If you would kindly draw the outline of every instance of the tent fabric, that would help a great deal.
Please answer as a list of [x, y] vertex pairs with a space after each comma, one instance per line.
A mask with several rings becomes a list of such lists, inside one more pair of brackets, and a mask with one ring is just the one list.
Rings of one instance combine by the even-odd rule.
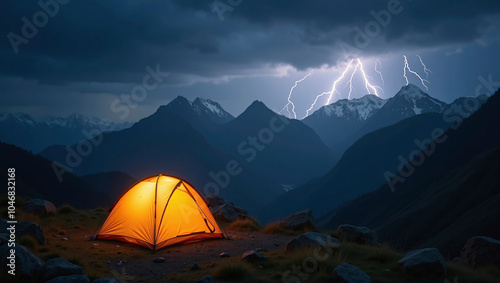
[[181, 243], [186, 243], [216, 238], [224, 238], [223, 233], [214, 218], [204, 198], [194, 187], [184, 180], [170, 175], [156, 175], [144, 179], [138, 182], [122, 194], [110, 209], [108, 217], [97, 234], [96, 239], [115, 240], [143, 246], [152, 250], [157, 250], [170, 245]]

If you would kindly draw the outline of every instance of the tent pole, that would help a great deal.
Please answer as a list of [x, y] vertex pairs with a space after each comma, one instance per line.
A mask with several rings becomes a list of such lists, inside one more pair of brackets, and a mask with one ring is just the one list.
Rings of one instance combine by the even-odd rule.
[[155, 194], [154, 211], [154, 218], [153, 243], [153, 253], [157, 252], [156, 251], [156, 222], [157, 214], [156, 216], [157, 204], [157, 190], [159, 178], [161, 177], [161, 174], [159, 174], [157, 180], [156, 179], [155, 190]]

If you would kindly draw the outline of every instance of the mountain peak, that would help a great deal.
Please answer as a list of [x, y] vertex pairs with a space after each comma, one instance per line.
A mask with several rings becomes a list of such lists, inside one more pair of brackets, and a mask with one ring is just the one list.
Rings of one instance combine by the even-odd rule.
[[396, 96], [403, 96], [410, 99], [414, 100], [415, 99], [420, 99], [424, 97], [430, 97], [429, 95], [422, 90], [417, 86], [413, 84], [409, 84], [407, 85], [402, 87], [398, 93], [397, 92]]
[[322, 107], [311, 115], [320, 118], [325, 118], [335, 116], [335, 117], [344, 118], [348, 120], [366, 120], [383, 106], [387, 101], [387, 100], [382, 99], [377, 96], [372, 94], [368, 94], [360, 98], [348, 100], [349, 99], [341, 99], [331, 104]]

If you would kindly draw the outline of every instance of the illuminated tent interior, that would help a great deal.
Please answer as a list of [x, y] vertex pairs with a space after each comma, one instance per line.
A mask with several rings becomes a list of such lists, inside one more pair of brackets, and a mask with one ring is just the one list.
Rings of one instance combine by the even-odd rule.
[[97, 234], [96, 239], [113, 240], [125, 242], [146, 247], [154, 251], [173, 244], [194, 242], [214, 238], [224, 238], [224, 235], [214, 218], [204, 197], [189, 183], [179, 178], [168, 175], [156, 175], [141, 180], [124, 192], [110, 208], [108, 217]]

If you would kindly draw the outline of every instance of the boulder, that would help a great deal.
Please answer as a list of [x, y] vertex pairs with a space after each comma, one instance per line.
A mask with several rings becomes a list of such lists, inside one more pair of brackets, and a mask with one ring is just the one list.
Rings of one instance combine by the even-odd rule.
[[244, 218], [248, 217], [248, 213], [247, 210], [244, 209], [240, 207], [236, 206], [233, 205], [234, 210], [235, 210], [238, 215], [239, 218]]
[[214, 194], [209, 193], [205, 195], [205, 198], [209, 205], [211, 207], [214, 209], [222, 205], [226, 202], [223, 198], [219, 196]]
[[215, 218], [218, 220], [229, 222], [232, 222], [239, 218], [245, 218], [248, 216], [248, 212], [244, 209], [240, 207], [235, 206], [233, 202], [227, 202], [219, 196], [214, 194], [209, 193], [204, 196], [212, 210], [212, 212]]
[[6, 276], [12, 276], [7, 274], [10, 269], [9, 265], [11, 260], [6, 257], [10, 256], [10, 250], [13, 249], [15, 250], [15, 279], [21, 282], [35, 282], [39, 272], [44, 264], [42, 260], [33, 254], [32, 254], [30, 250], [20, 244], [16, 243], [15, 247], [10, 247], [5, 243], [0, 246], [0, 271], [1, 277]]
[[104, 278], [100, 278], [93, 281], [91, 282], [94, 283], [119, 283], [121, 282], [118, 278], [114, 277], [106, 277]]
[[340, 241], [326, 234], [319, 233], [313, 232], [309, 232], [300, 235], [296, 237], [289, 241], [286, 245], [286, 251], [293, 251], [301, 249], [314, 247], [321, 246], [325, 248], [329, 248], [336, 247], [340, 245]]
[[31, 222], [18, 222], [15, 224], [8, 224], [6, 219], [0, 219], [0, 231], [7, 231], [6, 229], [11, 225], [15, 225], [16, 240], [17, 239], [18, 239], [25, 236], [31, 236], [37, 240], [40, 244], [45, 244], [46, 242], [44, 231], [38, 224]]
[[90, 282], [89, 278], [84, 275], [69, 275], [65, 276], [59, 276], [45, 282], [48, 283], [90, 283]]
[[445, 277], [447, 272], [446, 268], [446, 264], [444, 259], [438, 249], [434, 248], [426, 248], [408, 252], [403, 258], [398, 261], [399, 264], [404, 272], [418, 278], [424, 277], [441, 278]]
[[489, 237], [481, 236], [477, 236], [469, 239], [466, 242], [460, 253], [460, 263], [466, 264], [474, 267], [488, 265], [495, 265], [500, 268], [500, 241]]
[[353, 265], [344, 262], [339, 265], [334, 269], [332, 274], [333, 282], [346, 283], [371, 283], [371, 279], [364, 271]]
[[49, 280], [58, 277], [62, 276], [75, 275], [84, 275], [83, 269], [79, 266], [72, 263], [63, 258], [54, 258], [47, 261], [44, 266], [42, 270], [42, 276], [44, 280]]
[[381, 245], [378, 241], [378, 237], [376, 232], [366, 227], [360, 227], [347, 224], [342, 225], [338, 226], [336, 232], [340, 238], [349, 241], [358, 242], [356, 243], [375, 245]]
[[158, 257], [154, 259], [153, 262], [156, 263], [163, 263], [165, 262], [165, 258], [163, 257]]
[[241, 258], [241, 260], [248, 263], [255, 264], [268, 259], [267, 258], [267, 257], [258, 252], [254, 250], [250, 251], [248, 251], [243, 254]]
[[25, 212], [31, 213], [40, 216], [44, 216], [48, 214], [55, 213], [56, 213], [56, 207], [50, 201], [39, 199], [33, 199], [26, 201], [24, 207], [21, 209]]
[[294, 230], [311, 231], [317, 231], [316, 227], [316, 223], [311, 210], [305, 210], [290, 215], [286, 217], [281, 220], [285, 228]]
[[220, 221], [229, 222], [233, 222], [239, 218], [238, 214], [234, 208], [230, 203], [224, 203], [224, 204], [216, 208], [213, 212], [213, 214], [214, 218]]

